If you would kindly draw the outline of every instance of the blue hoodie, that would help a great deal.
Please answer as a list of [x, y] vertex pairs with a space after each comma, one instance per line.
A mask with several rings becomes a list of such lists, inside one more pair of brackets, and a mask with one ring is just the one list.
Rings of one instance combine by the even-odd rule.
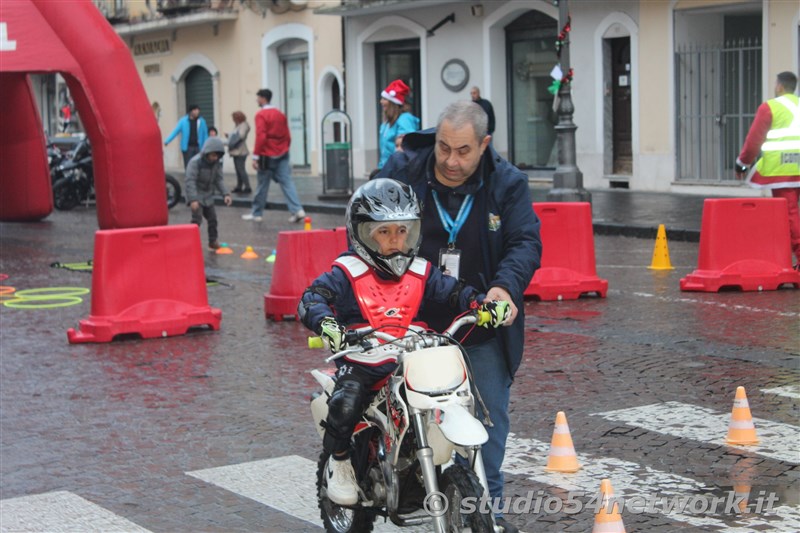
[[[164, 144], [169, 144], [179, 133], [181, 136], [181, 150], [185, 152], [188, 150], [188, 145], [190, 134], [190, 121], [188, 113], [182, 117], [178, 122], [175, 128], [167, 138]], [[197, 130], [198, 146], [203, 147], [205, 142], [208, 137], [208, 129], [205, 121], [203, 117], [199, 116], [197, 120]]]

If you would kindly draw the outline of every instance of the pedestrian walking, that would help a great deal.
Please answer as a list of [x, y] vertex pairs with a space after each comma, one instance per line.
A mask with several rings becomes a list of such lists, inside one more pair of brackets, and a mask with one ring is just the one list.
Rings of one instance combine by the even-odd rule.
[[251, 128], [247, 122], [245, 114], [241, 111], [235, 111], [231, 114], [235, 125], [234, 130], [229, 134], [225, 134], [228, 140], [228, 152], [233, 160], [237, 181], [236, 186], [231, 192], [247, 194], [251, 193], [251, 188], [248, 174], [246, 168], [246, 162], [247, 158], [250, 153], [246, 143]]
[[748, 180], [749, 184], [754, 187], [770, 189], [773, 197], [785, 198], [787, 203], [790, 231], [789, 237], [793, 254], [797, 260], [796, 269], [800, 269], [800, 213], [798, 209], [800, 198], [800, 106], [798, 97], [795, 93], [797, 86], [797, 76], [790, 71], [778, 73], [775, 86], [775, 98], [760, 104], [741, 151], [736, 160], [736, 176], [741, 180], [760, 153], [762, 154]]
[[182, 136], [180, 140], [185, 169], [187, 167], [190, 160], [200, 152], [200, 147], [202, 147], [208, 137], [208, 128], [205, 120], [200, 114], [200, 107], [191, 103], [188, 108], [187, 114], [181, 117], [173, 130], [164, 142], [165, 147], [177, 136]]
[[[403, 142], [403, 151], [394, 154], [378, 175], [410, 184], [423, 205], [422, 243], [419, 255], [486, 294], [486, 300], [511, 301], [511, 316], [503, 328], [474, 331], [465, 342], [477, 388], [487, 405], [493, 427], [487, 427], [489, 440], [482, 449], [491, 498], [502, 498], [504, 479], [501, 471], [510, 425], [508, 411], [511, 384], [522, 359], [524, 328], [523, 292], [540, 265], [542, 249], [538, 219], [532, 207], [527, 175], [499, 156], [489, 144], [487, 113], [470, 101], [458, 101], [446, 107], [440, 116], [436, 128], [407, 134]], [[423, 309], [421, 317], [433, 329], [441, 331], [454, 319], [454, 313], [445, 307], [432, 304]], [[508, 533], [517, 529], [499, 514], [496, 521]]]
[[221, 159], [224, 154], [224, 145], [219, 137], [211, 137], [206, 140], [200, 153], [194, 156], [189, 162], [186, 169], [186, 188], [187, 202], [192, 211], [191, 222], [200, 226], [204, 217], [208, 225], [208, 249], [214, 251], [220, 247], [218, 239], [218, 223], [214, 203], [214, 193], [218, 192], [222, 195], [226, 206], [230, 206], [232, 202], [231, 196], [224, 184]]
[[480, 90], [476, 85], [471, 88], [470, 94], [473, 102], [477, 103], [486, 113], [488, 118], [487, 133], [490, 136], [494, 134], [496, 124], [495, 121], [495, 116], [493, 107], [490, 101], [481, 97]]
[[295, 186], [290, 173], [289, 149], [291, 141], [287, 118], [279, 109], [271, 105], [272, 91], [268, 89], [262, 89], [257, 92], [257, 101], [260, 108], [254, 119], [256, 135], [253, 157], [253, 166], [257, 171], [257, 184], [251, 212], [242, 216], [243, 220], [261, 221], [268, 194], [270, 181], [275, 180], [281, 187], [291, 215], [288, 221], [295, 222], [303, 220], [305, 212], [299, 200]]

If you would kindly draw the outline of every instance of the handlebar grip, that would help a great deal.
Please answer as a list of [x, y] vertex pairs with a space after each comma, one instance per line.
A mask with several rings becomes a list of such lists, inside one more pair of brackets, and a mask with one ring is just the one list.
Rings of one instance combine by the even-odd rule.
[[323, 341], [321, 337], [317, 336], [309, 336], [308, 339], [308, 347], [312, 349], [319, 348], [324, 348], [325, 346]]
[[476, 325], [481, 326], [491, 322], [491, 313], [480, 309], [477, 309], [477, 320]]

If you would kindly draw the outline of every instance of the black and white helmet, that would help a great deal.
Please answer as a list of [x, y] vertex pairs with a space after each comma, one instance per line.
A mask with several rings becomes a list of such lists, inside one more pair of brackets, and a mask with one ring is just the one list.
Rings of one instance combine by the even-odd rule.
[[[396, 279], [404, 275], [417, 253], [421, 242], [421, 211], [416, 196], [410, 187], [395, 180], [386, 178], [379, 178], [370, 181], [358, 188], [351, 198], [347, 208], [346, 221], [348, 236], [353, 249], [365, 262]], [[387, 256], [381, 255], [377, 241], [371, 235], [380, 225], [387, 223], [405, 224], [407, 230], [406, 249]]]

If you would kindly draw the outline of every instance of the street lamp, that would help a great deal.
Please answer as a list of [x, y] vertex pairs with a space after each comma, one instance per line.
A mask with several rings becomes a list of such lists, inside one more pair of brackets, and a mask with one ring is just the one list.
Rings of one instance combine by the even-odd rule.
[[572, 119], [574, 108], [571, 97], [570, 54], [569, 30], [568, 29], [569, 19], [568, 0], [558, 0], [559, 14], [559, 25], [564, 35], [559, 54], [561, 67], [564, 76], [558, 90], [559, 103], [557, 112], [558, 118], [558, 123], [555, 127], [557, 136], [558, 156], [558, 165], [553, 175], [553, 187], [547, 195], [547, 200], [557, 202], [591, 202], [591, 194], [583, 188], [583, 176], [576, 162], [575, 132], [577, 128]]

